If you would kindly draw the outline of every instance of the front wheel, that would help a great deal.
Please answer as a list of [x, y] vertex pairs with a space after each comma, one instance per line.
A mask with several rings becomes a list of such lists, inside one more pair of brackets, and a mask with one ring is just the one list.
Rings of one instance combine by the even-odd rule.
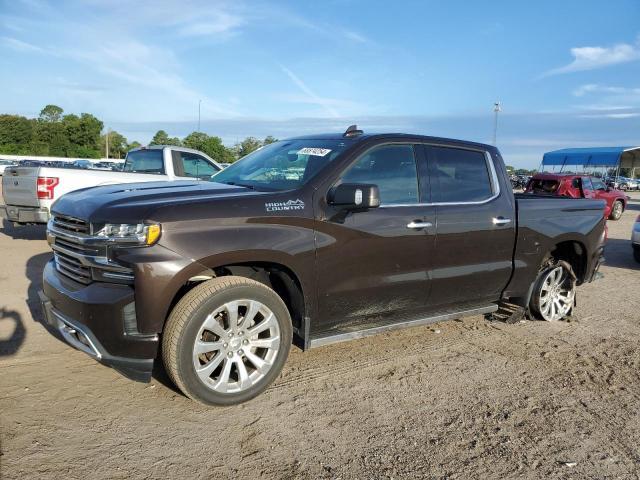
[[538, 276], [535, 284], [530, 306], [532, 312], [536, 318], [547, 321], [559, 321], [569, 315], [573, 307], [575, 299], [575, 281], [573, 275], [564, 262], [559, 262], [543, 269]]
[[618, 200], [614, 202], [611, 213], [609, 218], [612, 220], [619, 220], [621, 217], [624, 210], [624, 206], [622, 202]]
[[185, 395], [204, 404], [215, 405], [231, 405], [247, 401], [264, 391], [278, 376], [288, 356], [292, 340], [292, 328], [290, 316], [286, 306], [276, 292], [261, 283], [243, 277], [227, 276], [213, 279], [196, 286], [181, 299], [169, 316], [163, 335], [162, 354], [165, 367], [171, 379]]
[[640, 263], [640, 247], [634, 247], [633, 251], [636, 262]]

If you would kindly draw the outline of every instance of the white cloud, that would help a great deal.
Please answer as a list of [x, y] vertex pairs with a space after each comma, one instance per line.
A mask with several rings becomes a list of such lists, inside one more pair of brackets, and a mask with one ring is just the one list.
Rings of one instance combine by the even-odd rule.
[[358, 43], [367, 43], [369, 40], [363, 35], [357, 32], [349, 30], [345, 30], [344, 32], [344, 36], [348, 39]]
[[624, 63], [640, 60], [640, 37], [635, 44], [628, 44], [624, 43], [618, 44], [608, 47], [595, 46], [581, 47], [575, 47], [570, 50], [571, 54], [574, 58], [572, 62], [564, 66], [549, 71], [543, 74], [543, 77], [571, 72], [591, 70]]
[[25, 42], [15, 38], [9, 37], [2, 37], [0, 40], [4, 45], [16, 51], [23, 52], [39, 53], [44, 51], [41, 47]]
[[340, 116], [332, 105], [333, 101], [322, 98], [314, 92], [294, 73], [289, 69], [282, 65], [279, 66], [282, 70], [291, 80], [306, 96], [306, 102], [309, 103], [315, 104], [322, 107], [331, 117], [336, 118]]
[[616, 95], [640, 95], [640, 88], [631, 88], [615, 86], [610, 86], [595, 84], [587, 84], [578, 87], [572, 92], [574, 96], [581, 97], [587, 95], [587, 94], [600, 93]]
[[640, 113], [633, 112], [631, 113], [613, 113], [591, 114], [585, 114], [579, 116], [582, 118], [597, 118], [620, 119], [624, 119], [640, 117]]

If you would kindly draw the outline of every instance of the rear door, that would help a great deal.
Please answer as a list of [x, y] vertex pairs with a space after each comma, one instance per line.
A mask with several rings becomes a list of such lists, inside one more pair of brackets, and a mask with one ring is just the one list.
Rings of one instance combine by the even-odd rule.
[[497, 300], [508, 282], [512, 271], [512, 259], [516, 229], [515, 209], [512, 194], [500, 190], [508, 187], [500, 182], [490, 154], [483, 150], [450, 146], [426, 146], [433, 200], [436, 206], [437, 223], [435, 253], [433, 260], [430, 302], [437, 309], [461, 309], [460, 299], [464, 298], [468, 304], [480, 304]]
[[2, 190], [5, 205], [39, 207], [39, 202], [37, 196], [37, 180], [40, 167], [8, 167], [5, 171], [2, 178]]

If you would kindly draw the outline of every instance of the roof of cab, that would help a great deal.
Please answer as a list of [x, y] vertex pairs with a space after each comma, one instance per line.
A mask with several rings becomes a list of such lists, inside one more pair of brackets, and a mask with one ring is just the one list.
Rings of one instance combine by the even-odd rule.
[[495, 150], [495, 147], [487, 144], [457, 139], [441, 137], [428, 136], [416, 134], [398, 133], [364, 133], [352, 136], [344, 136], [344, 133], [335, 133], [315, 134], [293, 137], [284, 140], [339, 140], [350, 141], [355, 143], [367, 140], [383, 139], [405, 139], [408, 141], [414, 141], [437, 144], [452, 144], [465, 145], [470, 147], [479, 148], [486, 150]]

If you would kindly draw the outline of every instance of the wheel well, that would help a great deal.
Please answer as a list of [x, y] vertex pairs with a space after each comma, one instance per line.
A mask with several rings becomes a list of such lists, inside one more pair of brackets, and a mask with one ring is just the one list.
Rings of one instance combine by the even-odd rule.
[[585, 247], [579, 241], [566, 241], [558, 244], [550, 253], [550, 257], [556, 260], [564, 260], [570, 264], [576, 276], [578, 284], [582, 284], [586, 276], [587, 264], [587, 256]]
[[191, 277], [176, 293], [170, 305], [169, 312], [173, 309], [180, 299], [189, 291], [197, 285], [213, 278], [232, 275], [249, 278], [264, 284], [275, 291], [280, 297], [288, 308], [292, 321], [294, 336], [298, 336], [300, 340], [304, 341], [304, 333], [305, 305], [303, 292], [300, 281], [290, 269], [280, 264], [267, 262], [250, 262], [218, 266]]

